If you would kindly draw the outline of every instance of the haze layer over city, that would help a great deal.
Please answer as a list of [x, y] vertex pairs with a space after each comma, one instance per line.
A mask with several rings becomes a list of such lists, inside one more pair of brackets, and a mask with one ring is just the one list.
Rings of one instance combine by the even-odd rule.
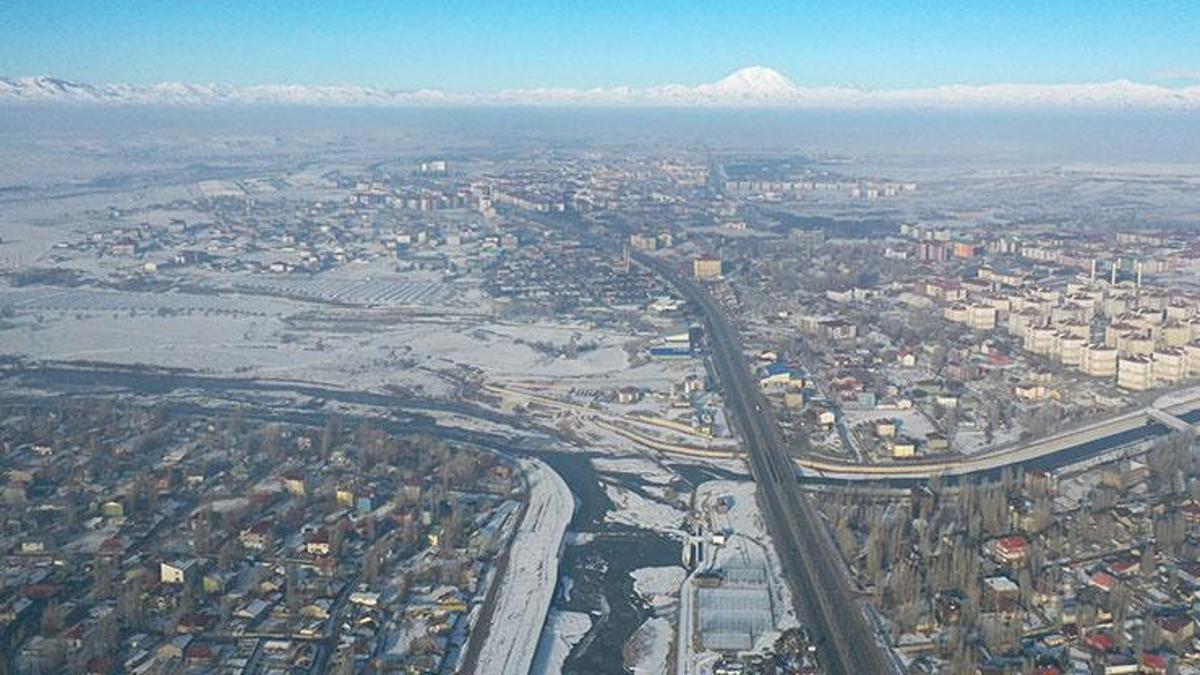
[[791, 7], [479, 5], [449, 7], [98, 5], [74, 0], [57, 6], [17, 3], [0, 40], [0, 673], [430, 673], [631, 675], [1200, 673], [1200, 229], [1200, 52], [1191, 36], [1200, 14], [1192, 4]]

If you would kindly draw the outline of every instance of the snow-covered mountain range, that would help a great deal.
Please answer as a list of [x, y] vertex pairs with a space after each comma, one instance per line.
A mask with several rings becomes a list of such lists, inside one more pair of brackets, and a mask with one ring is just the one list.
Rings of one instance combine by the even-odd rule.
[[1121, 80], [1105, 83], [1040, 85], [1027, 84], [951, 85], [920, 89], [870, 90], [847, 87], [801, 87], [776, 70], [761, 66], [743, 68], [716, 82], [694, 86], [619, 87], [584, 89], [514, 89], [488, 93], [450, 93], [432, 89], [405, 91], [362, 86], [188, 84], [171, 82], [148, 85], [90, 84], [46, 77], [0, 78], [0, 104], [78, 104], [203, 106], [226, 105], [380, 106], [513, 105], [570, 106], [854, 108], [1044, 108], [1143, 109], [1200, 111], [1200, 86], [1173, 88]]

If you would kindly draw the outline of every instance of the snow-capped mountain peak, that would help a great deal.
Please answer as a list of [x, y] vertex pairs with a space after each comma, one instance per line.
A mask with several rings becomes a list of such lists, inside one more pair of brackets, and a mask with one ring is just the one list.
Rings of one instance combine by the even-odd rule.
[[717, 82], [696, 87], [698, 91], [716, 96], [729, 96], [762, 99], [788, 97], [796, 94], [801, 90], [796, 84], [777, 70], [762, 66], [751, 66], [736, 71]]

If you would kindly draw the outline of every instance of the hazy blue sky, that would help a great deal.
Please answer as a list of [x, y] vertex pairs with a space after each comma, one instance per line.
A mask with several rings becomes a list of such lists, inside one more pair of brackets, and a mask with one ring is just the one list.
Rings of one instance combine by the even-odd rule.
[[286, 2], [27, 0], [0, 1], [0, 76], [50, 75], [95, 82], [188, 82], [358, 84], [403, 88], [434, 87], [457, 91], [492, 91], [511, 87], [691, 84], [715, 80], [740, 67], [756, 64], [777, 68], [801, 84], [842, 84], [878, 88], [901, 88], [951, 83], [1029, 82], [1048, 83], [1106, 81], [1120, 78], [1169, 84], [1200, 83], [1200, 0], [1177, 2], [1078, 0], [986, 2], [774, 2], [753, 1], [539, 2], [373, 1]]

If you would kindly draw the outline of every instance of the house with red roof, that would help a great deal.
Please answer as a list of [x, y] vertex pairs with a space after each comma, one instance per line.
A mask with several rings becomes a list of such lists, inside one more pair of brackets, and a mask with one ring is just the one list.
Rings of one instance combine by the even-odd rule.
[[1084, 645], [1089, 649], [1098, 653], [1107, 653], [1113, 650], [1115, 646], [1115, 640], [1111, 634], [1103, 631], [1096, 631], [1085, 636], [1083, 640]]
[[70, 648], [77, 649], [83, 646], [86, 636], [85, 626], [81, 623], [77, 623], [62, 634], [62, 638]]
[[184, 650], [183, 657], [186, 663], [191, 666], [198, 666], [212, 663], [215, 657], [215, 653], [209, 645], [205, 643], [191, 643]]
[[1018, 535], [1011, 535], [992, 540], [988, 546], [988, 551], [994, 559], [1003, 564], [1011, 565], [1022, 561], [1029, 555], [1029, 542], [1025, 537]]
[[1105, 592], [1110, 592], [1118, 585], [1118, 580], [1115, 576], [1104, 570], [1098, 570], [1089, 576], [1088, 581], [1089, 586], [1093, 587]]
[[330, 542], [330, 538], [328, 532], [324, 530], [307, 533], [304, 539], [304, 547], [305, 553], [315, 556], [320, 556], [329, 555], [331, 549]]
[[1139, 659], [1140, 673], [1152, 675], [1166, 675], [1170, 672], [1171, 664], [1171, 659], [1169, 654], [1158, 652], [1147, 652], [1143, 651], [1140, 655]]
[[1137, 574], [1140, 570], [1140, 563], [1138, 559], [1133, 557], [1123, 557], [1107, 564], [1109, 571], [1117, 577], [1124, 578]]
[[1178, 507], [1179, 512], [1182, 513], [1188, 523], [1193, 524], [1200, 523], [1200, 502], [1192, 500]]

